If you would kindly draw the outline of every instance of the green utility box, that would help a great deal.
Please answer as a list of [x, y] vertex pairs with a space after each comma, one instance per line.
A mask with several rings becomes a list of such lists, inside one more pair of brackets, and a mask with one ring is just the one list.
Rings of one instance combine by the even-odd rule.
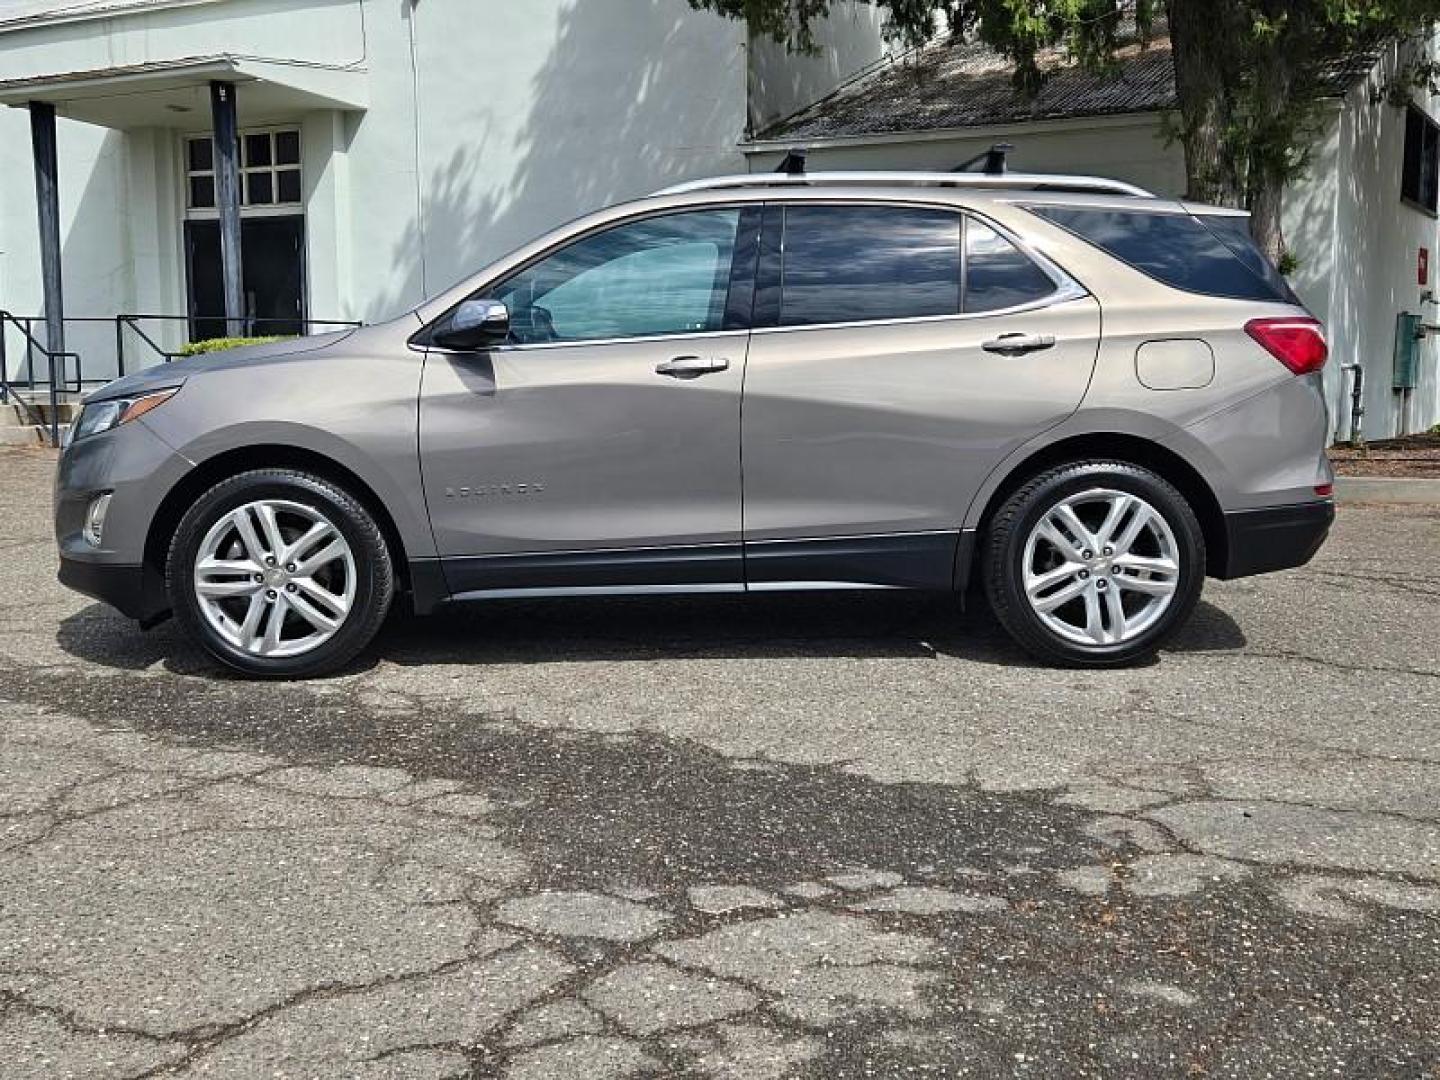
[[1394, 356], [1392, 387], [1397, 390], [1415, 389], [1418, 383], [1420, 346], [1425, 337], [1420, 316], [1402, 312], [1398, 315]]

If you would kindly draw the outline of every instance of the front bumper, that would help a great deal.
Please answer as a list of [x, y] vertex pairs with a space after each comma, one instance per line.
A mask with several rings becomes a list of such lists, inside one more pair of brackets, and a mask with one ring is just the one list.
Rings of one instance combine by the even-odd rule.
[[[168, 609], [162, 571], [149, 564], [146, 551], [151, 525], [165, 496], [192, 466], [189, 461], [177, 454], [149, 429], [144, 418], [71, 443], [62, 453], [56, 472], [54, 495], [54, 527], [60, 559], [59, 581], [72, 589], [105, 602], [146, 625], [156, 623]], [[83, 535], [86, 512], [94, 497], [107, 492], [113, 495], [104, 522], [102, 546], [94, 547]]]
[[61, 556], [58, 580], [70, 589], [107, 603], [128, 617], [138, 620], [145, 625], [152, 625], [167, 615], [169, 606], [164, 581], [159, 572], [149, 566], [85, 561]]
[[1225, 516], [1226, 556], [1223, 571], [1215, 576], [1226, 580], [1299, 567], [1308, 563], [1324, 542], [1335, 517], [1335, 504], [1329, 499], [1277, 507], [1227, 512]]

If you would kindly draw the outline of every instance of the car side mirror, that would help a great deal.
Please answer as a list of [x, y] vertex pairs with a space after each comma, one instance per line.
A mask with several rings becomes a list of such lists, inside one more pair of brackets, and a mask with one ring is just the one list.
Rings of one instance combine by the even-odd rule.
[[432, 334], [432, 342], [439, 347], [459, 351], [475, 351], [506, 342], [510, 332], [510, 317], [507, 307], [499, 301], [487, 299], [473, 299], [462, 302], [445, 323]]

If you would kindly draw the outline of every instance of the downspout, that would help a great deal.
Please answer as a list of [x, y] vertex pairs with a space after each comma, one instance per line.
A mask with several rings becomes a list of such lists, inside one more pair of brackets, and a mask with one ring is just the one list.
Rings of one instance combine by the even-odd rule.
[[420, 302], [428, 296], [426, 258], [426, 228], [421, 159], [421, 141], [420, 128], [421, 118], [415, 21], [419, 0], [405, 0], [405, 6], [409, 54], [412, 79], [412, 123], [413, 161], [415, 181], [415, 204], [420, 282]]

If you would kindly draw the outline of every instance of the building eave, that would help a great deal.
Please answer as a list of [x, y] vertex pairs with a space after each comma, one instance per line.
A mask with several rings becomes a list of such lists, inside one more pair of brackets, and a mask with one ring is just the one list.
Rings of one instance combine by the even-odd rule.
[[1157, 123], [1167, 110], [1142, 110], [1131, 112], [1030, 119], [992, 124], [817, 137], [785, 136], [747, 140], [740, 142], [740, 152], [747, 154], [770, 153], [798, 148], [820, 149], [904, 144], [965, 139], [985, 139], [1021, 130], [1036, 132], [1086, 130], [1147, 126]]
[[233, 82], [241, 88], [241, 100], [256, 99], [264, 112], [297, 111], [320, 108], [361, 111], [368, 107], [368, 74], [365, 69], [234, 55], [209, 55], [100, 69], [52, 73], [0, 81], [0, 105], [23, 107], [34, 101], [52, 103], [61, 116], [114, 128], [175, 125], [186, 114], [206, 115], [208, 86], [211, 81]]
[[197, 6], [223, 2], [223, 0], [110, 0], [104, 1], [92, 3], [78, 3], [65, 8], [19, 16], [0, 20], [0, 34], [3, 34], [54, 25], [104, 19], [165, 9]]

